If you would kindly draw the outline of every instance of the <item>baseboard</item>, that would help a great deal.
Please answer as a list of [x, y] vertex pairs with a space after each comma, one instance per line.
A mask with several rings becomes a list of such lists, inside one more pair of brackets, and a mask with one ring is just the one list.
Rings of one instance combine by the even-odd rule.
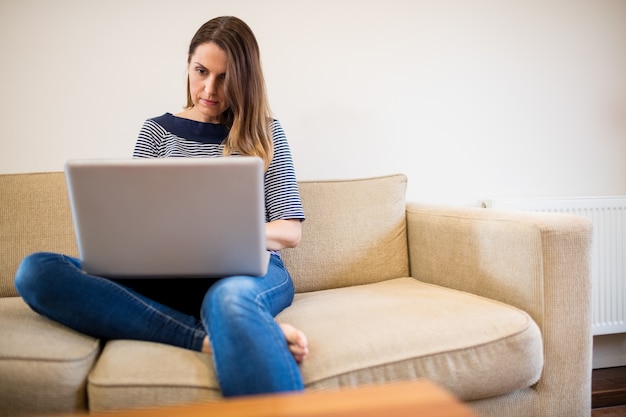
[[593, 337], [593, 356], [592, 365], [593, 369], [597, 369], [606, 368], [626, 366], [626, 333], [619, 333], [621, 334], [602, 335]]

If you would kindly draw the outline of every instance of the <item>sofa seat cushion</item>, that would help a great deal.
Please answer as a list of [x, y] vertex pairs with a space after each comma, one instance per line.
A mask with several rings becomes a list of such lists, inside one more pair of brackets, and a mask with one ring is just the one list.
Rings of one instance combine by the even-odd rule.
[[104, 411], [129, 408], [150, 407], [216, 400], [222, 398], [212, 362], [213, 356], [172, 346], [149, 342], [124, 340], [115, 340], [107, 342], [99, 360], [88, 379], [88, 392], [91, 411]]
[[[310, 343], [310, 355], [301, 366], [307, 389], [332, 389], [341, 387], [400, 381], [426, 377], [446, 387], [463, 400], [472, 400], [490, 397], [530, 386], [539, 379], [543, 364], [542, 341], [538, 327], [526, 313], [511, 306], [466, 293], [424, 283], [411, 278], [400, 278], [378, 283], [298, 294], [292, 306], [278, 316], [278, 321], [291, 323], [305, 331]], [[91, 411], [99, 411], [217, 400], [222, 398], [210, 355], [156, 343], [116, 340], [107, 343], [96, 366], [89, 377], [88, 388]]]
[[543, 346], [540, 330], [528, 314], [514, 307], [467, 293], [420, 282], [412, 278], [399, 278], [384, 282], [308, 293], [297, 294], [294, 303], [278, 317], [279, 321], [288, 322], [302, 329], [309, 339], [310, 354], [301, 367], [307, 389], [324, 389], [423, 378], [428, 378], [447, 388], [462, 400], [474, 400], [495, 396], [531, 386], [539, 380], [543, 365]]
[[63, 413], [86, 409], [86, 385], [87, 377], [100, 351], [100, 345], [98, 340], [81, 334], [43, 317], [32, 311], [19, 296], [0, 298], [0, 395], [0, 415], [5, 416], [30, 415], [42, 413]]

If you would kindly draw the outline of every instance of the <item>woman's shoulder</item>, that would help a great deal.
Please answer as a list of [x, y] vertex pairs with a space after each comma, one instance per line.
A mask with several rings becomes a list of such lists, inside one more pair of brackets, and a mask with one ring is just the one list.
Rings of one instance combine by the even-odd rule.
[[176, 124], [176, 117], [171, 113], [168, 112], [161, 115], [150, 118], [145, 121], [145, 125], [146, 124], [158, 125], [167, 131], [171, 131], [175, 128]]
[[153, 131], [157, 130], [163, 133], [169, 131], [168, 126], [172, 125], [170, 117], [174, 117], [169, 113], [165, 113], [165, 114], [147, 119], [143, 123], [142, 130], [148, 130]]
[[173, 122], [173, 118], [175, 117], [172, 113], [166, 112], [164, 114], [150, 118], [146, 121], [150, 121], [159, 124], [168, 124]]
[[270, 121], [270, 128], [273, 132], [274, 129], [281, 129], [282, 131], [282, 126], [279, 120], [275, 118], [272, 118]]
[[270, 125], [270, 129], [272, 136], [273, 141], [275, 145], [278, 143], [282, 143], [287, 141], [286, 135], [284, 130], [279, 120], [275, 118], [271, 120]]

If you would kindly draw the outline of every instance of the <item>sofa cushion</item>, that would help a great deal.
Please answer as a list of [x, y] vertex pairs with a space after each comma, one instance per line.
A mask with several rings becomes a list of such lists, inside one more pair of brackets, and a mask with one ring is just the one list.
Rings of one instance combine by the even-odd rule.
[[[542, 339], [538, 327], [526, 313], [511, 306], [470, 294], [420, 282], [412, 278], [401, 278], [383, 282], [352, 287], [297, 294], [294, 304], [278, 316], [279, 321], [291, 323], [304, 330], [310, 342], [310, 355], [301, 366], [306, 387], [312, 390], [407, 380], [426, 377], [446, 387], [463, 400], [483, 399], [531, 386], [539, 379], [543, 367]], [[89, 377], [88, 389], [90, 406], [93, 411], [99, 411], [215, 400], [221, 398], [211, 356], [171, 346], [145, 342], [119, 340], [107, 343], [99, 361]]]
[[45, 318], [32, 311], [19, 297], [0, 298], [0, 399], [0, 415], [6, 416], [30, 415], [42, 413], [62, 413], [86, 409], [86, 383], [87, 377], [100, 351], [99, 340], [78, 333]]
[[14, 284], [14, 275], [20, 261], [28, 254], [38, 251], [53, 251], [75, 256], [77, 251], [65, 179], [63, 172], [44, 173], [0, 175], [0, 242], [2, 261], [0, 265], [0, 297], [17, 296]]
[[91, 411], [103, 411], [130, 408], [147, 407], [215, 400], [223, 398], [216, 378], [211, 355], [162, 344], [147, 342], [124, 340], [115, 340], [107, 343], [97, 364], [88, 378], [88, 392]]
[[375, 178], [334, 181], [300, 181], [299, 186], [306, 218], [303, 227], [302, 242], [297, 248], [283, 250], [282, 255], [294, 281], [297, 293], [377, 282], [409, 275], [405, 212], [405, 194], [407, 179], [403, 174]]
[[463, 400], [473, 400], [491, 397], [531, 386], [540, 379], [543, 363], [543, 351], [542, 338], [538, 327], [528, 314], [511, 306], [467, 293], [420, 282], [412, 278], [401, 278], [379, 283], [296, 295], [295, 303], [278, 316], [278, 320], [293, 324], [306, 332], [310, 345], [310, 354], [301, 367], [307, 388], [322, 389], [405, 380], [426, 377], [444, 386]]

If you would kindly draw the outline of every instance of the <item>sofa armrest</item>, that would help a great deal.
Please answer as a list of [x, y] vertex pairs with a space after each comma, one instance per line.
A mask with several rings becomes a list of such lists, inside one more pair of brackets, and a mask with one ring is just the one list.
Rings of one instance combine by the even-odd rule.
[[472, 293], [513, 305], [529, 313], [541, 329], [544, 343], [544, 372], [535, 389], [553, 391], [545, 398], [566, 403], [574, 396], [590, 397], [592, 336], [591, 329], [591, 259], [592, 225], [588, 219], [574, 215], [507, 211], [464, 207], [443, 207], [409, 203], [407, 207], [407, 224], [411, 275], [419, 280]]

